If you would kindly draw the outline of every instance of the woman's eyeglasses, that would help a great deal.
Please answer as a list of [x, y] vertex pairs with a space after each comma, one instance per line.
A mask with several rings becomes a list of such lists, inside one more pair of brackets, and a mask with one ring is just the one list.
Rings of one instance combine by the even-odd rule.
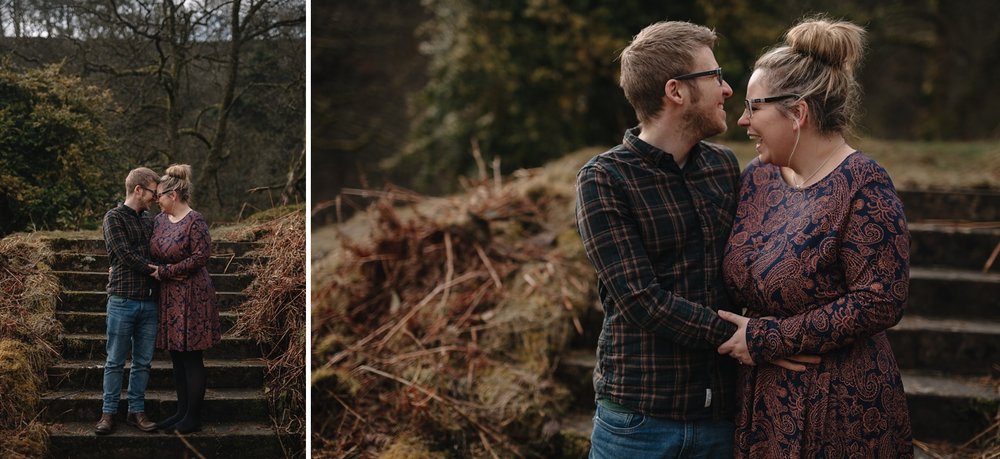
[[745, 109], [748, 115], [748, 118], [752, 118], [754, 110], [754, 104], [761, 104], [774, 102], [788, 99], [801, 97], [800, 95], [794, 94], [786, 94], [782, 95], [760, 98], [748, 99], [744, 99]]

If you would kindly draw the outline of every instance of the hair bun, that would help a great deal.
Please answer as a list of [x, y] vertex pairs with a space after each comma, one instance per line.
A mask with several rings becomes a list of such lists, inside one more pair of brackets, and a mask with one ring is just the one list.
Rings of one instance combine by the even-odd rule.
[[166, 176], [173, 177], [182, 180], [188, 180], [191, 174], [191, 166], [186, 164], [175, 164], [170, 166], [166, 170]]
[[801, 22], [788, 31], [786, 35], [786, 44], [795, 51], [811, 57], [831, 66], [838, 67], [850, 72], [857, 68], [863, 54], [865, 38], [865, 29], [849, 22], [831, 20], [823, 18], [817, 18]]

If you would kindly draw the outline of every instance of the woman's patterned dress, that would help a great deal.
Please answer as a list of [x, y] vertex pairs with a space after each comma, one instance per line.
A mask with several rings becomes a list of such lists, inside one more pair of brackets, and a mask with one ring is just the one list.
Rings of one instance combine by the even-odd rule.
[[211, 254], [211, 239], [208, 226], [200, 213], [193, 210], [177, 223], [171, 223], [166, 213], [160, 213], [154, 220], [154, 229], [151, 241], [151, 254], [155, 262], [161, 266], [161, 273], [158, 334], [156, 340], [156, 348], [178, 351], [206, 350], [221, 340], [221, 327], [216, 302], [216, 293], [206, 266]]
[[[742, 174], [739, 207], [724, 258], [724, 279], [736, 305], [746, 307], [750, 322], [747, 329], [747, 344], [756, 365], [740, 368], [736, 429], [736, 457], [771, 458], [839, 458], [862, 457], [896, 458], [913, 456], [909, 417], [899, 369], [884, 331], [901, 320], [908, 293], [909, 235], [901, 203], [887, 173], [876, 162], [857, 151], [820, 182], [801, 191], [784, 183], [778, 167], [753, 161]], [[822, 362], [798, 374], [766, 362], [799, 354], [821, 355]]]

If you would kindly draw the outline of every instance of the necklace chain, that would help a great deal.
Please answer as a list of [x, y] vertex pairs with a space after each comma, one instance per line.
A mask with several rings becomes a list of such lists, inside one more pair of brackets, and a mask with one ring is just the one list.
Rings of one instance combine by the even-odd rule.
[[811, 175], [797, 185], [793, 186], [796, 190], [802, 190], [805, 186], [829, 161], [832, 157], [834, 152], [841, 147], [846, 144], [846, 141], [837, 145], [829, 151], [824, 160], [814, 171]]

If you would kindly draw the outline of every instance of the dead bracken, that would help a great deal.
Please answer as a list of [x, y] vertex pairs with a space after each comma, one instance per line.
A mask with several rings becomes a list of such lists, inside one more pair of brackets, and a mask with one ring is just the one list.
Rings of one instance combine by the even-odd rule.
[[[443, 198], [429, 198], [401, 192], [355, 193], [379, 197], [367, 210], [339, 229], [338, 244], [313, 263], [313, 457], [537, 457], [554, 455], [551, 437], [571, 405], [572, 394], [552, 377], [559, 357], [573, 338], [583, 332], [578, 315], [596, 302], [596, 290], [574, 226], [573, 185], [581, 155], [542, 169], [517, 172], [503, 184], [498, 174], [488, 178], [484, 167], [479, 181], [465, 181], [466, 194]], [[395, 207], [400, 200], [410, 204]]]

